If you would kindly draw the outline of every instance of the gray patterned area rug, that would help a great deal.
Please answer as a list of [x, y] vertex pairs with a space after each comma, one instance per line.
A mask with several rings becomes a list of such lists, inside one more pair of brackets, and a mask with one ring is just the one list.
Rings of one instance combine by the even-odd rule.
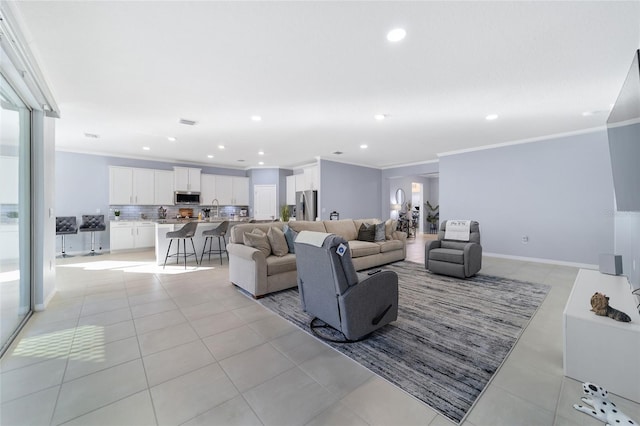
[[[466, 280], [436, 275], [426, 271], [423, 265], [407, 261], [401, 261], [381, 268], [397, 272], [399, 279], [399, 307], [398, 320], [376, 331], [365, 341], [346, 344], [328, 343], [334, 348], [427, 404], [454, 422], [460, 423], [496, 372], [547, 295], [550, 286], [479, 274]], [[312, 318], [301, 309], [297, 287], [268, 295], [258, 301], [310, 334], [309, 323]]]

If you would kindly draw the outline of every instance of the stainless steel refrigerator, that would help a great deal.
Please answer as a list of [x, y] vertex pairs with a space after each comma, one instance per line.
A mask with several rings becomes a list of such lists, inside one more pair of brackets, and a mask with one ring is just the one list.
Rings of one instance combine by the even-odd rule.
[[296, 219], [299, 220], [315, 221], [317, 216], [317, 191], [308, 190], [296, 192]]

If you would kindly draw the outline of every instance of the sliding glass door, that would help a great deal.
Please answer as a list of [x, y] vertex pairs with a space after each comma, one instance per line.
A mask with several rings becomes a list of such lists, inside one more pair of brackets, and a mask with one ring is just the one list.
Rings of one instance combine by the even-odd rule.
[[30, 139], [31, 117], [30, 111], [7, 82], [0, 74], [0, 316], [0, 354], [4, 352], [11, 339], [31, 313], [32, 305], [31, 264], [31, 230]]

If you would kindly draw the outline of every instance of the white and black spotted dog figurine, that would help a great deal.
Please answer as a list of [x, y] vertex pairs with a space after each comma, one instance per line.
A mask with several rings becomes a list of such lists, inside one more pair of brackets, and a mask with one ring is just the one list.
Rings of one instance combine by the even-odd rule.
[[582, 397], [581, 400], [589, 406], [574, 404], [573, 407], [577, 410], [587, 414], [611, 426], [620, 425], [639, 425], [623, 413], [618, 410], [615, 404], [608, 399], [608, 391], [602, 387], [588, 382], [582, 384], [584, 394], [591, 397]]

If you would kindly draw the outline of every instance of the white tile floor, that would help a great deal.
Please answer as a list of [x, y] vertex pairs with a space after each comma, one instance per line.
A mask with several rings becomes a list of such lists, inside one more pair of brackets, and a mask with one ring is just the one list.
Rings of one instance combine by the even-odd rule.
[[[301, 331], [238, 292], [228, 281], [228, 268], [213, 261], [198, 268], [167, 267], [166, 271], [153, 265], [153, 252], [140, 252], [87, 258], [83, 257], [61, 260], [57, 269], [57, 294], [46, 311], [35, 315], [0, 363], [1, 425], [95, 424], [126, 425], [439, 425], [453, 424], [424, 404]], [[483, 273], [551, 284], [553, 289], [499, 372], [469, 415], [464, 425], [597, 425], [601, 423], [571, 408], [581, 397], [580, 383], [562, 376], [562, 311], [577, 271], [573, 268], [491, 258], [484, 258]], [[424, 235], [408, 242], [408, 260], [423, 262]], [[614, 396], [618, 406], [632, 418], [640, 419], [640, 405]]]

